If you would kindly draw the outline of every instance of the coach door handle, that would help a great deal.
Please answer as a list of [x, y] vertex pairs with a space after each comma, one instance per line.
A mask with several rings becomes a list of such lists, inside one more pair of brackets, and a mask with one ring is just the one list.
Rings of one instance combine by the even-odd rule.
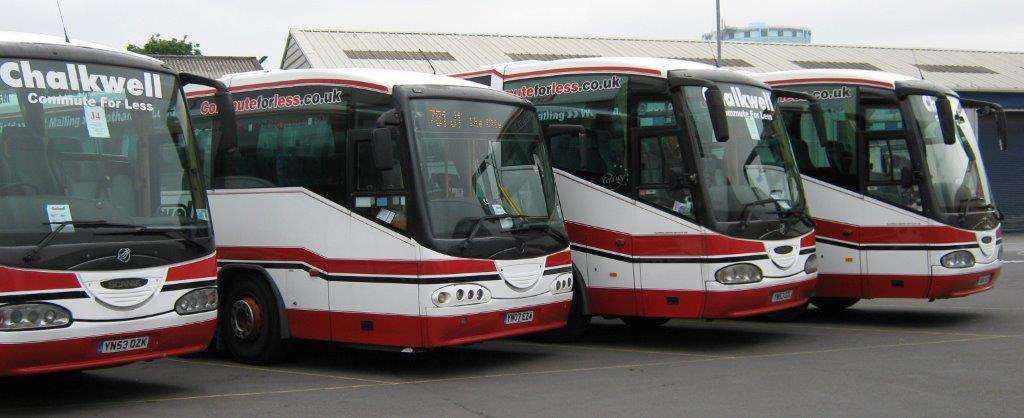
[[621, 247], [625, 245], [626, 244], [626, 240], [622, 238], [618, 238], [614, 240], [614, 244], [617, 246]]
[[853, 232], [853, 231], [849, 229], [845, 229], [841, 231], [841, 234], [846, 237], [852, 236]]

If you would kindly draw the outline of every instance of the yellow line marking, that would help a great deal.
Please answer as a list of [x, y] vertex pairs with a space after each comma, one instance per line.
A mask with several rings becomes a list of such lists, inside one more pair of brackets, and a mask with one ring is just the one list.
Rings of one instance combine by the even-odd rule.
[[929, 309], [942, 310], [946, 309], [953, 310], [981, 310], [1004, 311], [1024, 311], [1024, 308], [1013, 308], [991, 307], [981, 307], [959, 306], [937, 305], [930, 305], [926, 306], [918, 305], [906, 305], [884, 304], [871, 304], [864, 307], [875, 307], [898, 308], [906, 308]]
[[[1001, 337], [1006, 335], [992, 334], [985, 334], [954, 332], [932, 331], [898, 328], [857, 327], [818, 325], [814, 325], [787, 323], [771, 323], [772, 326], [795, 328], [816, 329], [839, 331], [874, 332], [878, 333], [899, 334], [914, 334], [944, 336], [994, 337]], [[722, 321], [721, 324], [731, 325], [736, 327], [744, 325], [753, 325], [757, 328], [771, 328], [768, 326], [755, 326], [764, 323], [731, 321]]]
[[681, 351], [663, 351], [623, 348], [590, 345], [572, 344], [540, 343], [517, 341], [500, 341], [501, 344], [527, 346], [545, 347], [562, 348], [571, 350], [576, 349], [620, 352], [642, 354], [670, 355], [677, 356], [689, 356], [707, 358], [720, 358], [729, 356], [696, 353]]
[[390, 384], [398, 382], [364, 378], [352, 377], [340, 375], [326, 374], [300, 371], [291, 369], [287, 369], [267, 367], [253, 366], [241, 364], [218, 362], [210, 361], [192, 360], [177, 358], [167, 358], [166, 361], [181, 363], [186, 363], [209, 366], [215, 366], [273, 373], [298, 375], [303, 376], [345, 380], [361, 381], [379, 384]]
[[[118, 405], [225, 398], [275, 395], [322, 391], [343, 390], [456, 381], [567, 373], [674, 365], [731, 360], [731, 361], [775, 357], [798, 356], [843, 352], [942, 344], [1012, 338], [1021, 337], [1017, 335], [1005, 336], [1000, 335], [920, 342], [897, 343], [854, 347], [760, 354], [728, 356], [660, 362], [653, 362], [632, 364], [545, 370], [525, 372], [504, 373], [444, 378], [409, 380], [411, 381], [369, 383], [352, 385], [283, 390], [234, 393], [143, 399], [128, 401], [120, 401], [71, 405], [61, 405], [60, 407]], [[25, 407], [5, 411], [40, 410], [54, 407]], [[265, 368], [254, 368], [259, 371]], [[271, 368], [266, 371], [276, 371]]]

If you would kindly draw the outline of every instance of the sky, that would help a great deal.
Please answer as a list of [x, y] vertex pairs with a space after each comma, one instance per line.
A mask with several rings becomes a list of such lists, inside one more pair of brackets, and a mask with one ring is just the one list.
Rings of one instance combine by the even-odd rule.
[[[71, 37], [123, 48], [128, 43], [142, 44], [153, 33], [179, 37], [186, 34], [200, 45], [205, 55], [227, 55], [268, 56], [266, 68], [278, 67], [290, 27], [368, 30], [551, 35], [593, 35], [674, 39], [698, 39], [701, 33], [715, 29], [714, 0], [644, 0], [610, 1], [601, 0], [560, 2], [549, 0], [349, 0], [345, 1], [301, 0], [276, 1], [268, 0], [60, 0]], [[1024, 0], [721, 0], [724, 23], [741, 26], [752, 21], [809, 27], [813, 32], [813, 43], [1024, 51], [1024, 26], [1019, 22], [1024, 13]], [[55, 0], [3, 0], [8, 10], [18, 11], [17, 18], [7, 13], [0, 29], [61, 35]]]

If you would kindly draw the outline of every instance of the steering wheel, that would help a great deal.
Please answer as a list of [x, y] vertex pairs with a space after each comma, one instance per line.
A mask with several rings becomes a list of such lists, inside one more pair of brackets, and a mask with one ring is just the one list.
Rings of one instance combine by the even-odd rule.
[[8, 190], [20, 187], [24, 188], [25, 187], [32, 189], [32, 194], [39, 195], [41, 191], [39, 187], [34, 184], [27, 182], [15, 182], [17, 183], [12, 183], [0, 185], [0, 194], [7, 194]]

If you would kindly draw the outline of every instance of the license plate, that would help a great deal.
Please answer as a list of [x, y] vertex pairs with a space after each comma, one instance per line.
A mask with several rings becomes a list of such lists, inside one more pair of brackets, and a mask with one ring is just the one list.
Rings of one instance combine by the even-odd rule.
[[977, 286], [981, 286], [989, 284], [991, 281], [992, 276], [988, 275], [981, 277], [977, 280], [976, 284]]
[[534, 317], [534, 311], [523, 311], [519, 312], [509, 312], [505, 314], [504, 320], [504, 324], [508, 325], [515, 324], [532, 322]]
[[772, 294], [771, 298], [771, 302], [774, 303], [780, 302], [792, 299], [793, 295], [793, 290], [786, 290], [784, 291], [776, 292]]
[[124, 352], [144, 349], [148, 347], [149, 341], [149, 337], [138, 337], [125, 339], [103, 341], [99, 347], [99, 352], [102, 354], [106, 354]]

